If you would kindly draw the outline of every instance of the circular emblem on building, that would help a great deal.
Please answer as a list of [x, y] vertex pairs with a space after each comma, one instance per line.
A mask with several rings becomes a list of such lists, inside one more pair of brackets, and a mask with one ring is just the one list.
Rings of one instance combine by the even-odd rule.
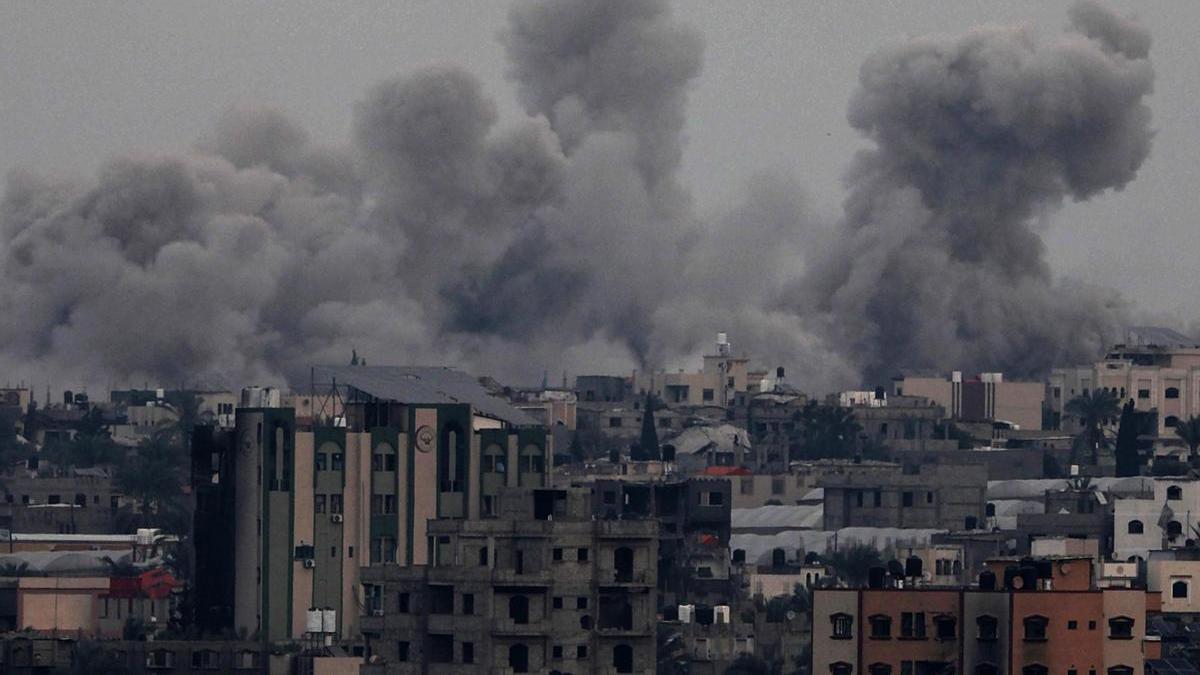
[[435, 434], [433, 429], [428, 426], [421, 426], [416, 430], [415, 437], [415, 445], [417, 450], [424, 453], [428, 453], [433, 449], [435, 440]]

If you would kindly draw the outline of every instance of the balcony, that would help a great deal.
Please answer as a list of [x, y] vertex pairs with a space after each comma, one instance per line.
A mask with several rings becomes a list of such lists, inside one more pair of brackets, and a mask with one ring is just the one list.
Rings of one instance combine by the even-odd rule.
[[631, 572], [620, 572], [610, 569], [603, 569], [597, 571], [597, 581], [600, 586], [608, 588], [614, 587], [637, 588], [655, 585], [654, 574], [648, 570], [638, 570]]
[[550, 631], [550, 624], [547, 620], [532, 621], [523, 624], [519, 624], [507, 619], [494, 621], [492, 625], [492, 634], [506, 636], [535, 636], [548, 634]]
[[552, 583], [552, 573], [547, 569], [536, 571], [526, 571], [519, 573], [515, 570], [509, 569], [492, 569], [492, 581], [494, 585], [501, 586], [544, 587], [549, 587]]

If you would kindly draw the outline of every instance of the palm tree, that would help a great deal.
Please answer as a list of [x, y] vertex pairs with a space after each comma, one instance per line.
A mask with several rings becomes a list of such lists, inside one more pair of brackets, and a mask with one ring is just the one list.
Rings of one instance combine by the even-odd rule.
[[860, 586], [866, 583], [871, 568], [882, 565], [882, 558], [878, 550], [872, 545], [861, 543], [854, 543], [839, 549], [826, 556], [826, 564], [833, 570], [834, 574], [851, 586]]
[[847, 458], [852, 456], [855, 452], [861, 427], [857, 422], [851, 409], [838, 406], [823, 405], [811, 401], [794, 414], [795, 428], [791, 435], [790, 450], [791, 458]]
[[640, 459], [651, 460], [661, 459], [661, 454], [654, 416], [654, 399], [651, 393], [647, 391], [642, 418], [642, 426], [638, 446], [640, 453]]
[[17, 563], [11, 562], [7, 562], [0, 565], [0, 577], [18, 577], [31, 576], [29, 569], [29, 562], [23, 562]]
[[162, 514], [171, 508], [174, 502], [181, 497], [183, 469], [186, 459], [180, 449], [175, 443], [175, 429], [163, 428], [156, 431], [139, 445], [134, 452], [127, 456], [118, 469], [115, 477], [117, 485], [124, 494], [137, 500], [140, 505], [142, 517], [142, 527], [147, 527], [151, 512]]
[[1200, 417], [1194, 416], [1190, 416], [1188, 419], [1180, 422], [1176, 425], [1174, 430], [1176, 435], [1187, 445], [1189, 452], [1189, 460], [1193, 462], [1197, 459], [1197, 455], [1200, 450]]
[[1119, 402], [1116, 395], [1105, 389], [1096, 389], [1069, 400], [1064, 409], [1070, 415], [1078, 419], [1081, 429], [1076, 439], [1076, 448], [1090, 452], [1091, 463], [1097, 463], [1101, 449], [1109, 447], [1111, 443], [1105, 428], [1119, 416]]

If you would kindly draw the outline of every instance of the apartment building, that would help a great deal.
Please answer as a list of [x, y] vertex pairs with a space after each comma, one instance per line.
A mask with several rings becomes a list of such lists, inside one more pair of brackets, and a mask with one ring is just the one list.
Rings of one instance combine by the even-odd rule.
[[888, 583], [881, 572], [870, 588], [813, 590], [813, 673], [890, 675], [895, 674], [930, 675], [951, 672], [979, 675], [1047, 675], [1051, 673], [1129, 675], [1143, 672], [1145, 629], [1148, 605], [1146, 590], [1130, 588], [1098, 588], [1092, 585], [1092, 561], [1085, 559], [1046, 560], [1018, 566], [1014, 561], [994, 561], [995, 566], [981, 574], [979, 586], [967, 588], [904, 587]]
[[1005, 380], [1002, 372], [981, 373], [973, 377], [965, 377], [961, 371], [954, 371], [949, 378], [941, 377], [898, 376], [893, 378], [892, 395], [925, 398], [944, 408], [951, 419], [972, 422], [988, 421], [1007, 422], [1023, 430], [1042, 430], [1043, 401], [1047, 392], [1043, 382], [1022, 382]]
[[1194, 528], [1200, 515], [1200, 482], [1180, 477], [1170, 478], [1143, 479], [1147, 489], [1142, 494], [1117, 498], [1113, 503], [1113, 537], [1112, 558], [1119, 561], [1147, 559], [1150, 551], [1181, 548], [1195, 542], [1197, 535]]
[[653, 673], [655, 668], [655, 647], [658, 523], [654, 520], [593, 520], [591, 490], [584, 488], [550, 489], [512, 488], [503, 491], [498, 519], [436, 520], [430, 522], [431, 558], [428, 566], [377, 565], [362, 572], [367, 613], [360, 624], [370, 650], [363, 674], [536, 672]]
[[[299, 426], [293, 407], [243, 407], [236, 410], [236, 424], [226, 447], [209, 447], [216, 455], [194, 457], [193, 484], [205, 486], [203, 514], [211, 519], [232, 517], [232, 527], [197, 527], [198, 546], [202, 531], [232, 556], [232, 626], [269, 642], [299, 639], [308, 633], [308, 611], [314, 607], [335, 612], [335, 638], [356, 640], [361, 603], [359, 569], [375, 565], [428, 565], [434, 542], [426, 526], [429, 520], [497, 518], [499, 493], [505, 487], [543, 487], [549, 485], [553, 448], [547, 430], [502, 399], [490, 395], [472, 376], [451, 369], [350, 366], [314, 368], [312, 380], [326, 391], [310, 399], [313, 407], [335, 404], [342, 414], [330, 416], [316, 408], [309, 419], [333, 421], [333, 426]], [[220, 574], [205, 580], [214, 594], [230, 593], [220, 588]], [[279, 398], [267, 396], [257, 403], [275, 404]]]
[[880, 465], [869, 471], [858, 471], [825, 476], [817, 482], [824, 491], [824, 530], [834, 530], [850, 527], [926, 528], [956, 530], [976, 528], [984, 522], [986, 510], [987, 470], [982, 464], [903, 467], [896, 465]]
[[1115, 345], [1102, 360], [1093, 364], [1053, 370], [1046, 388], [1048, 405], [1052, 415], [1066, 431], [1078, 430], [1078, 422], [1067, 415], [1066, 406], [1072, 398], [1098, 390], [1108, 390], [1122, 402], [1132, 400], [1137, 411], [1157, 413], [1157, 435], [1169, 437], [1173, 436], [1172, 430], [1179, 421], [1200, 414], [1200, 347], [1180, 336], [1175, 339]]
[[736, 392], [746, 392], [751, 381], [749, 375], [749, 358], [735, 355], [726, 333], [721, 333], [717, 336], [715, 353], [704, 355], [702, 369], [694, 372], [668, 371], [634, 373], [634, 388], [637, 393], [651, 392], [661, 401], [672, 407], [696, 407], [711, 406], [724, 408], [734, 402]]

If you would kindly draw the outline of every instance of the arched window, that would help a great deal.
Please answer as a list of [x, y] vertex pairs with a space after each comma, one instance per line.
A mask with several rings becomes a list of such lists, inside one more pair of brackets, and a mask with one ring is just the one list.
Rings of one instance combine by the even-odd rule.
[[1182, 488], [1177, 485], [1172, 485], [1167, 488], [1167, 500], [1182, 500]]
[[612, 663], [614, 670], [618, 673], [630, 673], [634, 672], [633, 667], [634, 656], [632, 646], [625, 644], [618, 644], [613, 647], [612, 656]]
[[1165, 399], [1178, 399], [1180, 394], [1178, 387], [1167, 387], [1165, 391]]
[[872, 663], [868, 668], [869, 675], [891, 675], [892, 667], [888, 664], [879, 662], [881, 663]]
[[1141, 520], [1130, 520], [1127, 526], [1127, 534], [1144, 534], [1144, 526]]
[[1172, 583], [1172, 598], [1180, 599], [1184, 599], [1188, 598], [1189, 585], [1188, 585], [1187, 581], [1181, 580], [1177, 580]]
[[869, 616], [870, 639], [890, 639], [891, 635], [891, 617], [881, 614]]
[[529, 621], [529, 601], [527, 597], [523, 595], [512, 595], [509, 600], [509, 618], [516, 624], [527, 624]]
[[1169, 538], [1174, 538], [1180, 536], [1182, 533], [1182, 524], [1178, 521], [1173, 520], [1167, 523], [1166, 531]]
[[850, 663], [838, 661], [840, 662], [835, 662], [830, 665], [830, 675], [851, 675], [853, 671], [853, 667]]
[[980, 663], [975, 668], [974, 675], [998, 675], [998, 669], [996, 665], [988, 663]]
[[1179, 417], [1171, 415], [1164, 418], [1164, 426], [1168, 428], [1174, 428], [1178, 426], [1179, 422]]
[[1134, 618], [1123, 616], [1120, 616], [1109, 619], [1109, 639], [1133, 639]]
[[1037, 615], [1033, 615], [1025, 618], [1023, 623], [1025, 632], [1024, 639], [1028, 641], [1041, 641], [1046, 639], [1047, 635], [1047, 628], [1049, 621], [1047, 617]]
[[996, 507], [994, 503], [988, 502], [985, 507], [985, 516], [990, 518], [996, 516]]
[[836, 613], [830, 616], [832, 627], [832, 637], [835, 639], [848, 639], [852, 638], [853, 616], [843, 613]]
[[502, 474], [506, 473], [505, 458], [506, 453], [503, 447], [495, 443], [487, 445], [483, 452], [483, 462], [482, 471], [485, 473], [497, 473]]
[[1048, 670], [1046, 666], [1039, 664], [1031, 664], [1022, 668], [1022, 675], [1048, 675]]
[[1134, 671], [1132, 667], [1124, 665], [1118, 665], [1108, 668], [1107, 671], [1108, 675], [1133, 675]]
[[529, 660], [528, 647], [523, 644], [515, 644], [509, 647], [509, 667], [515, 673], [524, 673], [529, 672]]

